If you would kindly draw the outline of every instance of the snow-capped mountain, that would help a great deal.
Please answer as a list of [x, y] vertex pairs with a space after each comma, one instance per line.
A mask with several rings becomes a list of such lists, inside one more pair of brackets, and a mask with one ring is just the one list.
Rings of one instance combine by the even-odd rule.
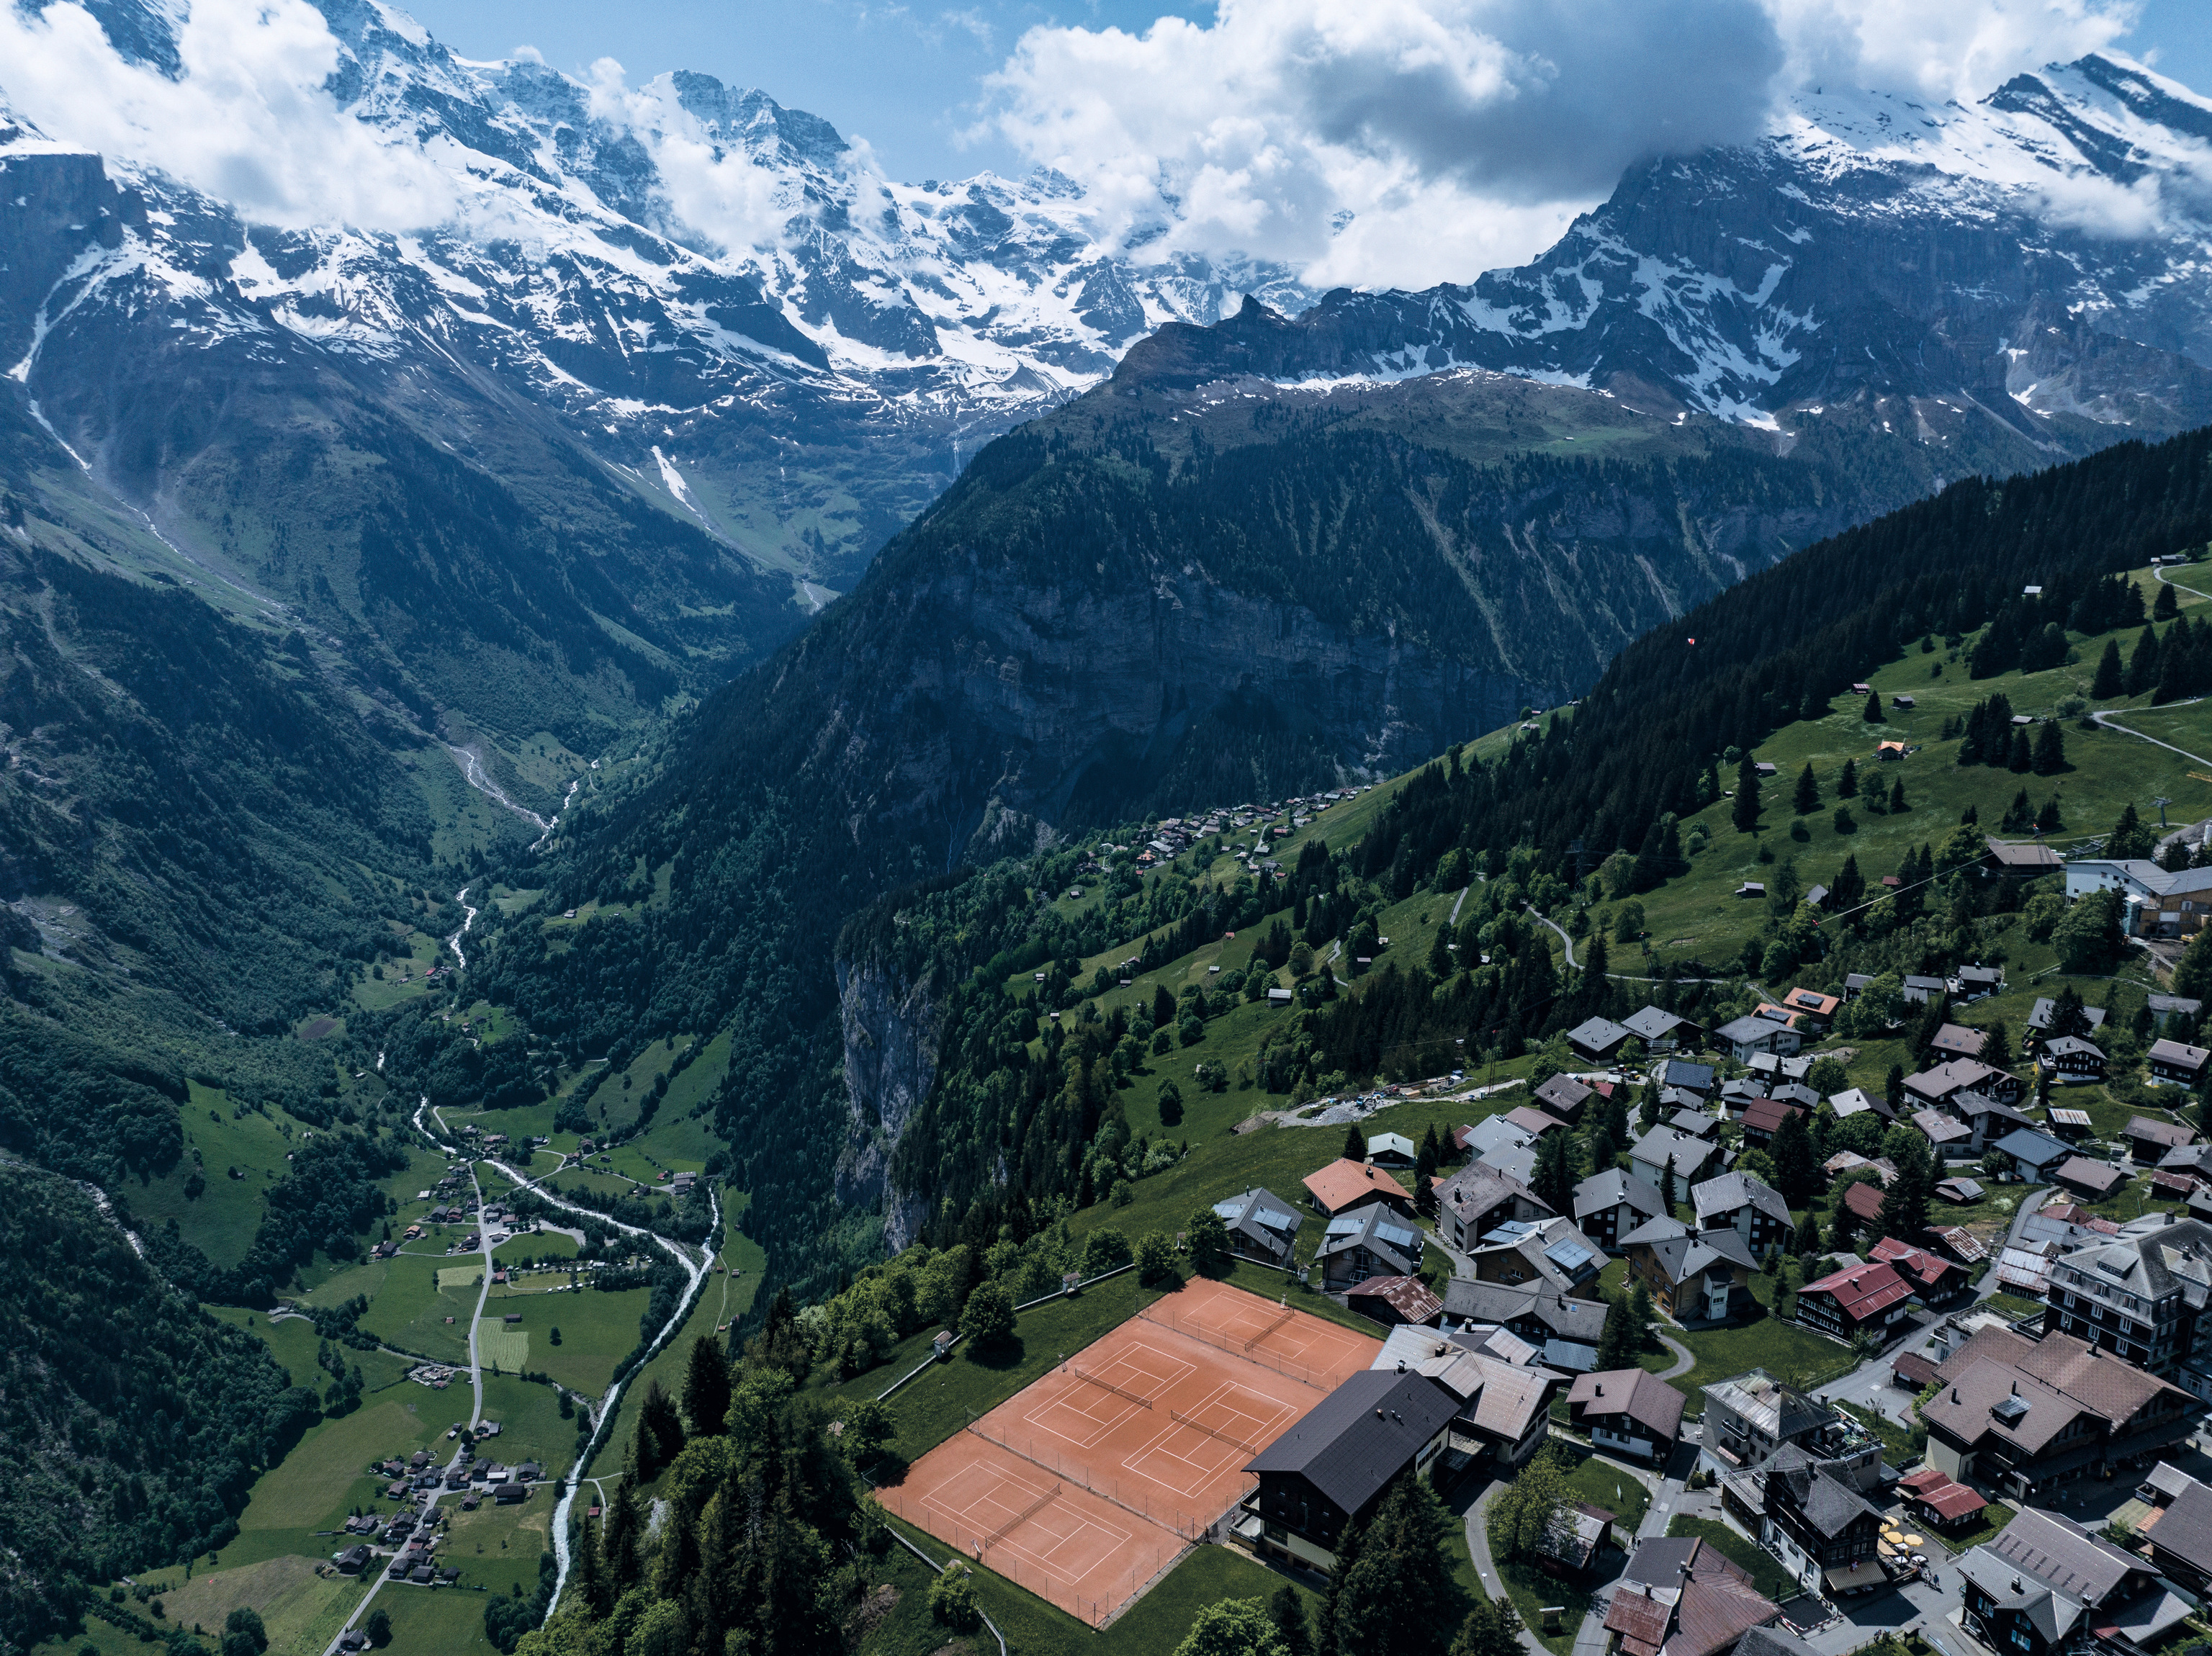
[[[825, 121], [702, 75], [665, 76], [611, 111], [595, 111], [592, 90], [533, 61], [464, 62], [396, 9], [362, 0], [319, 0], [339, 54], [325, 89], [384, 144], [417, 150], [450, 189], [441, 221], [415, 234], [267, 227], [150, 168], [107, 160], [121, 240], [70, 248], [57, 286], [33, 294], [16, 280], [0, 321], [0, 356], [33, 389], [73, 373], [74, 338], [97, 332], [101, 312], [173, 306], [180, 325], [209, 341], [257, 336], [266, 348], [399, 370], [428, 358], [462, 363], [560, 420], [599, 457], [759, 562], [840, 585], [989, 438], [1024, 415], [1095, 384], [1133, 341], [1167, 320], [1214, 321], [1251, 290], [1293, 308], [1308, 300], [1285, 270], [1179, 259], [1143, 267], [1097, 245], [1078, 187], [1053, 173], [911, 185], [886, 180]], [[120, 0], [99, 9], [112, 45], [140, 64], [177, 73], [173, 9]], [[67, 149], [0, 109], [11, 177]], [[667, 173], [680, 168], [692, 183], [715, 223], [687, 222], [673, 203]]]
[[[1784, 449], [1826, 414], [1870, 443], [1869, 508], [1969, 467], [2008, 467], [2212, 417], [2211, 103], [2138, 67], [2098, 57], [2014, 81], [1971, 106], [1819, 88], [1797, 99], [1765, 143], [1644, 162], [1536, 262], [1431, 291], [1310, 294], [1282, 267], [1152, 254], [1160, 226], [1109, 237], [1083, 191], [1057, 174], [900, 184], [821, 119], [701, 75], [672, 74], [637, 89], [584, 84], [534, 61], [465, 62], [375, 0], [313, 0], [336, 45], [325, 88], [349, 131], [409, 172], [423, 228], [356, 228], [343, 209], [270, 224], [148, 161], [95, 154], [0, 109], [0, 379], [76, 462], [239, 610], [295, 623], [392, 713], [452, 733], [550, 729], [575, 742], [755, 661], [854, 579], [992, 437], [1121, 373], [1158, 379], [1407, 380], [1471, 367], [1611, 394], [1642, 409], [1780, 428]], [[107, 42], [149, 76], [181, 76], [182, 0], [98, 0]], [[1881, 445], [1954, 445], [1942, 464], [1885, 463]]]
[[1993, 418], [2063, 446], [2111, 440], [2081, 423], [2171, 429], [2212, 416], [2212, 101], [2137, 66], [2093, 57], [2011, 81], [1980, 103], [1935, 105], [1879, 93], [1814, 90], [1792, 100], [1780, 129], [1762, 144], [1656, 160], [1632, 170], [1608, 200], [1532, 264], [1416, 294], [1334, 292], [1289, 323], [1256, 311], [1206, 336], [1178, 328], [1139, 360], [1182, 378], [1239, 370], [1284, 379], [1411, 376], [1469, 366], [1620, 392], [1641, 402], [1764, 424], [1866, 391], [1910, 397], [1915, 436], [1929, 437], [1961, 416]]

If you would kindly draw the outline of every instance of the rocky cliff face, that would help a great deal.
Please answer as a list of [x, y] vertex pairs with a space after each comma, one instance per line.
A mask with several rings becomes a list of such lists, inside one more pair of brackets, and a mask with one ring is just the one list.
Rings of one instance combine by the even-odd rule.
[[[927, 1097], [935, 1077], [943, 1016], [931, 971], [909, 982], [892, 963], [840, 961], [836, 963], [845, 1078], [850, 1111], [845, 1142], [836, 1168], [836, 1199], [849, 1209], [871, 1210], [884, 1203], [890, 1161], [908, 1123]], [[884, 1204], [886, 1243], [895, 1251], [907, 1244], [927, 1210], [927, 1201], [907, 1197]]]

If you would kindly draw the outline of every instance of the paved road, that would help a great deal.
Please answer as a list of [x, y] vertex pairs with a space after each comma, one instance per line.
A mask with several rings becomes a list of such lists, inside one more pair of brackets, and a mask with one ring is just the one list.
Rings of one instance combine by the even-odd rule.
[[1696, 1365], [1696, 1356], [1686, 1346], [1663, 1332], [1657, 1332], [1657, 1338], [1675, 1356], [1676, 1361], [1669, 1368], [1658, 1374], [1656, 1377], [1662, 1380], [1669, 1380], [1689, 1372]]
[[[2200, 764], [2212, 766], [2212, 760], [2114, 722], [2112, 715], [2103, 712], [2095, 712], [2091, 714], [2092, 720], [2101, 727], [2126, 734], [2177, 754]], [[2166, 705], [2172, 707], [2190, 706], [2189, 701], [2179, 701]], [[2191, 698], [2191, 701], [2201, 698]]]
[[[1464, 1516], [1469, 1552], [1486, 1593], [1495, 1602], [1510, 1602], [1493, 1560], [1486, 1532], [1486, 1513], [1495, 1495], [1506, 1486], [1503, 1480], [1493, 1480], [1480, 1494]], [[1518, 1635], [1523, 1647], [1534, 1656], [1550, 1656], [1547, 1651], [1534, 1632], [1524, 1626]]]

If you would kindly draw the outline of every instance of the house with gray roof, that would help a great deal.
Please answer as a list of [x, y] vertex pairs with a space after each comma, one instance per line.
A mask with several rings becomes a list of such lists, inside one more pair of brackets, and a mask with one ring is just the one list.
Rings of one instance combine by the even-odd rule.
[[1590, 1098], [1595, 1096], [1595, 1089], [1565, 1072], [1550, 1077], [1535, 1089], [1533, 1095], [1536, 1103], [1550, 1113], [1571, 1124], [1577, 1120]]
[[1533, 1185], [1538, 1152], [1533, 1144], [1517, 1146], [1500, 1146], [1485, 1152], [1475, 1165], [1498, 1172], [1525, 1186]]
[[1422, 1255], [1422, 1239], [1417, 1228], [1385, 1205], [1371, 1204], [1330, 1219], [1314, 1257], [1314, 1265], [1322, 1271], [1324, 1291], [1340, 1293], [1373, 1277], [1412, 1277], [1418, 1273]]
[[1693, 1046], [1704, 1033], [1700, 1025], [1652, 1005], [1648, 1005], [1622, 1022], [1625, 1028], [1643, 1043], [1647, 1051], [1655, 1054], [1668, 1052], [1685, 1045]]
[[1998, 1140], [1993, 1147], [2012, 1159], [2016, 1172], [2024, 1179], [2035, 1183], [2048, 1182], [2052, 1171], [2075, 1154], [2070, 1146], [2033, 1128], [2021, 1128]]
[[1788, 1204], [1781, 1194], [1753, 1174], [1733, 1171], [1694, 1185], [1690, 1192], [1698, 1232], [1704, 1236], [1725, 1228], [1737, 1233], [1752, 1255], [1761, 1259], [1776, 1248], [1787, 1247], [1792, 1238], [1792, 1222]]
[[1718, 1147], [1711, 1143], [1686, 1135], [1670, 1127], [1660, 1126], [1644, 1135], [1629, 1149], [1633, 1171], [1656, 1189], [1665, 1191], [1663, 1170], [1671, 1162], [1677, 1198], [1705, 1174], [1708, 1167], [1717, 1160]]
[[1516, 1286], [1547, 1288], [1577, 1297], [1597, 1298], [1597, 1279], [1607, 1257], [1578, 1231], [1571, 1219], [1558, 1217], [1533, 1222], [1509, 1221], [1482, 1235], [1466, 1253], [1476, 1279]]
[[1326, 1573], [1333, 1571], [1345, 1528], [1370, 1518], [1386, 1489], [1401, 1472], [1425, 1470], [1443, 1453], [1461, 1400], [1439, 1381], [1420, 1373], [1368, 1369], [1353, 1374], [1246, 1465], [1259, 1484], [1243, 1509], [1258, 1524], [1237, 1526], [1265, 1556]]
[[[1438, 1182], [1436, 1190], [1439, 1234], [1462, 1253], [1467, 1252], [1480, 1237], [1501, 1223], [1513, 1220], [1534, 1221], [1555, 1216], [1522, 1177], [1486, 1161], [1477, 1161]], [[1533, 1152], [1527, 1152], [1533, 1173]]]
[[2199, 1594], [2212, 1588], [2212, 1488], [2174, 1468], [2162, 1465], [2152, 1475], [2154, 1482], [2163, 1474], [2171, 1481], [2156, 1524], [2145, 1532], [2149, 1541], [2151, 1562], [2168, 1577]]
[[1629, 1281], [1645, 1284], [1662, 1311], [1678, 1319], [1723, 1320], [1747, 1310], [1753, 1300], [1749, 1281], [1759, 1267], [1747, 1246], [1733, 1228], [1697, 1234], [1675, 1219], [1657, 1216], [1622, 1239], [1621, 1247], [1627, 1259]]
[[1788, 1023], [1753, 1012], [1733, 1021], [1715, 1031], [1717, 1040], [1739, 1061], [1747, 1061], [1759, 1052], [1789, 1056], [1798, 1052], [1803, 1040], [1799, 1031]]
[[1472, 1159], [1478, 1159], [1489, 1151], [1501, 1147], [1521, 1148], [1532, 1143], [1534, 1136], [1522, 1125], [1515, 1121], [1510, 1112], [1489, 1117], [1454, 1134], [1459, 1149]]
[[1759, 1368], [1704, 1387], [1704, 1450], [1716, 1468], [1725, 1473], [1761, 1464], [1786, 1444], [1806, 1444], [1838, 1421], [1837, 1411]]
[[2056, 1512], [2026, 1507], [1995, 1540], [1970, 1550], [1959, 1560], [1965, 1627], [1992, 1648], [2042, 1656], [2099, 1644], [2118, 1653], [2157, 1650], [2179, 1630], [2194, 1605], [2161, 1583], [2149, 1561], [2119, 1548]]
[[2092, 1236], [2052, 1261], [2044, 1328], [2084, 1340], [2148, 1372], [2172, 1380], [2199, 1397], [2212, 1398], [2212, 1318], [2206, 1313], [2212, 1297], [2212, 1226], [2197, 1218], [2172, 1219], [2148, 1231], [2102, 1239]]
[[[1516, 1362], [1473, 1344], [1420, 1329], [1418, 1340], [1394, 1337], [1371, 1362], [1371, 1369], [1419, 1373], [1442, 1384], [1460, 1403], [1453, 1425], [1453, 1448], [1489, 1461], [1501, 1471], [1517, 1466], [1532, 1458], [1548, 1434], [1551, 1401], [1568, 1383], [1566, 1375], [1534, 1362]], [[1516, 1356], [1530, 1349], [1516, 1340]]]
[[1592, 1369], [1607, 1308], [1603, 1301], [1572, 1296], [1553, 1289], [1486, 1282], [1456, 1276], [1443, 1284], [1447, 1330], [1503, 1329], [1537, 1349], [1545, 1367], [1571, 1374]]
[[1570, 1048], [1589, 1062], [1600, 1064], [1611, 1064], [1632, 1034], [1624, 1024], [1601, 1016], [1589, 1018], [1568, 1032], [1566, 1037]]
[[2033, 1119], [2015, 1107], [1976, 1089], [1954, 1093], [1941, 1107], [1969, 1131], [1964, 1147], [1965, 1154], [1978, 1157], [2013, 1131], [2034, 1125]]
[[1620, 1253], [1620, 1240], [1650, 1219], [1662, 1216], [1663, 1210], [1659, 1191], [1638, 1175], [1613, 1168], [1581, 1180], [1576, 1186], [1573, 1216], [1581, 1233], [1609, 1253]]
[[1797, 1444], [1789, 1444], [1778, 1450], [1763, 1466], [1760, 1538], [1807, 1590], [1832, 1598], [1888, 1585], [1879, 1562], [1877, 1541], [1881, 1526], [1881, 1513], [1861, 1493], [1846, 1463], [1813, 1453]]
[[1251, 1187], [1237, 1196], [1212, 1204], [1214, 1212], [1221, 1216], [1229, 1232], [1232, 1253], [1270, 1265], [1286, 1265], [1293, 1259], [1295, 1241], [1304, 1217], [1291, 1205], [1262, 1187]]

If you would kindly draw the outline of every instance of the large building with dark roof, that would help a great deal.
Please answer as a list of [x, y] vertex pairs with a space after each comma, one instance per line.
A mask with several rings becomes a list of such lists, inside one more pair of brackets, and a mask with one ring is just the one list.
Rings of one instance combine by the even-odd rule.
[[2054, 1486], [2085, 1477], [2106, 1477], [2119, 1469], [2148, 1466], [2188, 1437], [2196, 1413], [2188, 1393], [2067, 1333], [2051, 1332], [2035, 1341], [2002, 1327], [1977, 1332], [1938, 1368], [1936, 1392], [1919, 1410], [1929, 1433], [1927, 1461], [1955, 1479], [1994, 1489], [2012, 1500], [2049, 1499]]
[[1262, 1555], [1325, 1572], [1333, 1570], [1346, 1526], [1370, 1517], [1391, 1482], [1402, 1474], [1424, 1471], [1443, 1451], [1462, 1400], [1441, 1382], [1419, 1373], [1370, 1369], [1355, 1373], [1247, 1465], [1260, 1484], [1245, 1507], [1261, 1520], [1256, 1543]]
[[2040, 1656], [2102, 1646], [2124, 1656], [2160, 1649], [2179, 1630], [2191, 1607], [2186, 1600], [2161, 1585], [2150, 1562], [2096, 1536], [2056, 1513], [2025, 1507], [1994, 1541], [1972, 1549], [1959, 1559], [1965, 1627], [1992, 1649]]
[[2162, 1378], [2171, 1379], [2197, 1398], [2212, 1400], [2212, 1317], [2206, 1314], [2212, 1292], [2212, 1226], [2196, 1219], [2180, 1219], [2153, 1229], [2090, 1242], [2051, 1263], [2045, 1330], [2075, 1336]]
[[1572, 1374], [1592, 1370], [1607, 1309], [1605, 1301], [1574, 1297], [1553, 1289], [1489, 1283], [1455, 1277], [1443, 1283], [1444, 1325], [1447, 1329], [1489, 1326], [1504, 1328], [1539, 1350], [1547, 1367]]

